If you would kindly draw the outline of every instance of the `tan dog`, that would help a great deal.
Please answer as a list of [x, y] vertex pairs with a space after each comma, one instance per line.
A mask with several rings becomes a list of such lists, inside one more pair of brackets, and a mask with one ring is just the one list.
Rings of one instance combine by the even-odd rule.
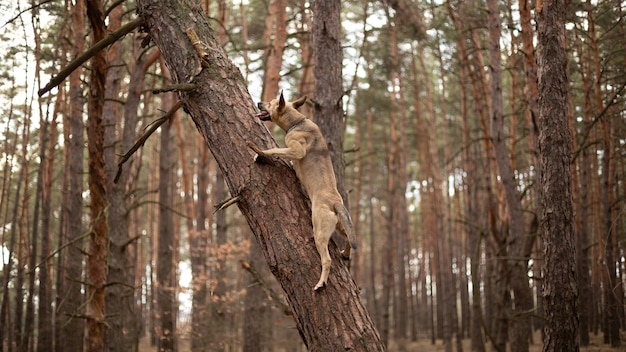
[[326, 142], [316, 124], [296, 110], [306, 102], [306, 95], [292, 102], [285, 102], [282, 93], [280, 97], [269, 102], [261, 102], [257, 104], [261, 112], [255, 116], [264, 121], [271, 120], [286, 132], [285, 140], [286, 148], [274, 148], [263, 151], [252, 143], [248, 144], [257, 154], [255, 160], [265, 157], [281, 157], [291, 160], [297, 176], [304, 187], [311, 201], [312, 209], [312, 220], [315, 244], [321, 258], [322, 270], [319, 282], [315, 285], [314, 290], [318, 290], [326, 284], [329, 274], [331, 263], [328, 246], [332, 233], [336, 229], [347, 238], [345, 249], [341, 252], [344, 258], [350, 259], [351, 247], [356, 249], [356, 238], [350, 216], [337, 189], [335, 175]]

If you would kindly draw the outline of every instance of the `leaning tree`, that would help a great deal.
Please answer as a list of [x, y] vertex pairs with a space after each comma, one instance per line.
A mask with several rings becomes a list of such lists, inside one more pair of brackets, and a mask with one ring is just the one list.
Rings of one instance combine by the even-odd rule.
[[180, 0], [139, 0], [138, 15], [144, 22], [142, 28], [160, 50], [169, 69], [182, 106], [192, 119], [214, 156], [226, 180], [232, 197], [227, 203], [237, 205], [247, 220], [272, 272], [284, 290], [298, 329], [309, 351], [332, 351], [345, 350], [362, 351], [385, 350], [370, 317], [360, 299], [358, 287], [335, 246], [331, 244], [331, 256], [334, 263], [327, 287], [319, 292], [313, 291], [321, 263], [314, 244], [309, 203], [289, 163], [283, 160], [275, 160], [267, 164], [253, 163], [253, 152], [246, 146], [249, 141], [263, 147], [275, 147], [276, 143], [261, 122], [254, 118], [255, 108], [239, 69], [228, 59], [199, 5]]

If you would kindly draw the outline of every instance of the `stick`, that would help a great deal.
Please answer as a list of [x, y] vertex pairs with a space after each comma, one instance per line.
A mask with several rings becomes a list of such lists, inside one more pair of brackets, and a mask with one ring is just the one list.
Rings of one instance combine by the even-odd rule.
[[177, 110], [178, 110], [182, 107], [183, 103], [180, 99], [164, 116], [158, 119], [151, 124], [148, 129], [137, 141], [126, 154], [123, 155], [118, 165], [118, 170], [116, 175], [114, 179], [114, 184], [118, 182], [121, 175], [122, 169], [123, 164], [130, 159], [130, 158], [147, 140], [160, 126], [171, 118]]
[[234, 204], [238, 202], [240, 198], [239, 196], [235, 196], [227, 199], [219, 203], [214, 206], [215, 210], [214, 213], [221, 210], [225, 209]]
[[158, 94], [171, 91], [177, 91], [181, 92], [186, 91], [190, 91], [196, 89], [196, 84], [190, 83], [183, 83], [179, 84], [174, 84], [163, 88], [151, 90], [153, 94]]

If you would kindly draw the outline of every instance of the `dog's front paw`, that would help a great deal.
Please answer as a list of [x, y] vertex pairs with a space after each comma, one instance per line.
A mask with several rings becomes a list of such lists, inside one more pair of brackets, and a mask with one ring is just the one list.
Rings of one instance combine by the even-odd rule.
[[247, 144], [248, 147], [254, 151], [254, 152], [258, 154], [262, 154], [263, 153], [261, 149], [252, 142], [248, 141]]
[[260, 148], [253, 143], [248, 141], [247, 144], [249, 148], [253, 150], [255, 153], [254, 159], [253, 157], [254, 162], [266, 162], [270, 161], [270, 158], [265, 154], [263, 152]]
[[317, 291], [321, 289], [325, 286], [325, 283], [323, 282], [319, 282], [318, 285], [317, 283], [313, 289], [315, 291]]

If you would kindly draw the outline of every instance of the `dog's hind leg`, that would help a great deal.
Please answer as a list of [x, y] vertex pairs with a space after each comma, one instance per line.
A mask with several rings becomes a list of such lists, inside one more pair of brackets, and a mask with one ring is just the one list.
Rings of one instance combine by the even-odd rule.
[[337, 217], [334, 212], [326, 208], [317, 209], [314, 205], [313, 208], [312, 218], [315, 242], [321, 261], [322, 269], [320, 278], [318, 283], [315, 285], [314, 290], [317, 290], [323, 287], [327, 282], [331, 265], [331, 259], [328, 248], [328, 243], [337, 223]]

